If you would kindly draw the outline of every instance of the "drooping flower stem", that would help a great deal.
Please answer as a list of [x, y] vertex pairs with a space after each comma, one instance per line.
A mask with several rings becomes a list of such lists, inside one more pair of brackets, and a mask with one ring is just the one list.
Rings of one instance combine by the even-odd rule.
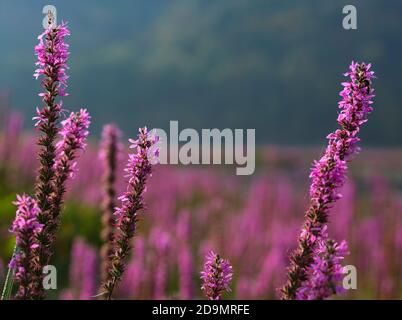
[[113, 252], [111, 258], [111, 266], [108, 275], [107, 280], [102, 283], [102, 286], [105, 291], [104, 295], [107, 299], [111, 299], [115, 285], [121, 279], [126, 267], [126, 259], [130, 253], [131, 245], [131, 240], [135, 233], [138, 220], [138, 212], [144, 208], [143, 193], [145, 192], [147, 179], [151, 174], [153, 164], [156, 163], [155, 159], [159, 154], [159, 150], [153, 146], [158, 140], [158, 136], [150, 136], [146, 127], [139, 129], [138, 140], [128, 140], [133, 144], [129, 147], [137, 149], [135, 154], [129, 154], [129, 159], [125, 170], [129, 179], [127, 190], [119, 199], [121, 202], [121, 206], [115, 209], [116, 223], [116, 229], [113, 244]]
[[343, 185], [346, 177], [347, 163], [351, 155], [358, 152], [357, 142], [360, 141], [358, 135], [360, 128], [367, 120], [367, 116], [372, 110], [371, 104], [374, 90], [371, 85], [374, 72], [370, 71], [370, 64], [352, 62], [350, 69], [345, 75], [350, 77], [350, 81], [341, 84], [345, 87], [340, 93], [342, 99], [339, 103], [340, 113], [337, 120], [341, 128], [328, 135], [328, 147], [320, 160], [315, 162], [310, 175], [312, 181], [310, 189], [310, 205], [305, 215], [305, 222], [298, 240], [298, 248], [290, 255], [290, 265], [288, 269], [288, 281], [282, 289], [282, 299], [295, 299], [298, 290], [308, 277], [307, 272], [314, 260], [314, 254], [317, 244], [328, 221], [329, 211], [333, 203], [341, 197], [338, 193], [339, 188]]
[[100, 155], [103, 165], [104, 172], [103, 177], [103, 191], [102, 214], [102, 229], [101, 236], [103, 243], [100, 254], [102, 262], [101, 271], [101, 280], [106, 281], [110, 267], [110, 258], [113, 252], [113, 239], [114, 221], [113, 212], [116, 205], [115, 202], [116, 193], [115, 186], [117, 161], [122, 148], [119, 140], [121, 136], [121, 133], [119, 129], [113, 125], [109, 124], [104, 126], [102, 134], [102, 139]]
[[228, 261], [222, 258], [217, 254], [212, 251], [210, 251], [206, 257], [206, 259], [203, 270], [201, 274], [202, 285], [201, 288], [204, 292], [206, 296], [209, 300], [220, 300], [222, 293], [231, 291], [230, 286], [233, 274], [232, 267]]

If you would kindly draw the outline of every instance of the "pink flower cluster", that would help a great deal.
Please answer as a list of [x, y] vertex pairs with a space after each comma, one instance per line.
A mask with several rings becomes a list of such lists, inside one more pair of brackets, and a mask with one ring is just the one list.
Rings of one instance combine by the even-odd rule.
[[37, 257], [34, 251], [39, 245], [36, 240], [36, 236], [41, 232], [43, 225], [38, 222], [37, 218], [40, 211], [37, 201], [26, 195], [17, 195], [17, 199], [14, 203], [17, 207], [15, 220], [13, 222], [11, 231], [16, 237], [16, 245], [18, 249], [10, 262], [9, 267], [15, 269], [15, 279], [18, 284], [18, 291], [15, 298], [21, 298], [23, 299], [35, 294], [35, 287], [31, 281], [34, 277], [35, 271], [37, 269], [38, 265]]
[[342, 196], [338, 193], [339, 188], [343, 185], [346, 177], [347, 163], [349, 156], [355, 153], [359, 150], [356, 144], [361, 139], [356, 135], [359, 133], [361, 125], [367, 121], [367, 115], [373, 110], [371, 106], [373, 96], [373, 90], [369, 85], [374, 74], [370, 69], [371, 65], [359, 64], [352, 62], [349, 72], [344, 75], [350, 77], [350, 82], [345, 82], [341, 84], [345, 87], [340, 93], [342, 99], [339, 103], [339, 108], [342, 110], [338, 116], [338, 124], [342, 127], [327, 136], [329, 141], [326, 151], [320, 160], [315, 162], [314, 166], [310, 175], [312, 181], [310, 189], [310, 193], [312, 205], [316, 210], [321, 210], [325, 215], [329, 205], [338, 199]]
[[346, 241], [343, 241], [339, 244], [335, 241], [326, 237], [322, 237], [318, 242], [318, 246], [315, 254], [314, 261], [309, 270], [308, 280], [304, 282], [302, 287], [297, 291], [297, 300], [322, 300], [328, 298], [334, 294], [342, 294], [344, 290], [343, 286], [340, 284], [344, 276], [342, 262], [348, 253], [348, 247]]
[[146, 181], [152, 170], [152, 164], [159, 155], [159, 149], [154, 149], [153, 146], [158, 142], [159, 137], [149, 132], [146, 127], [139, 129], [139, 134], [137, 140], [129, 139], [131, 149], [136, 149], [136, 152], [129, 154], [129, 158], [125, 170], [129, 185], [129, 189], [126, 193], [119, 197], [119, 199], [122, 203], [121, 208], [116, 208], [115, 213], [118, 220], [124, 219], [124, 213], [135, 208], [136, 211], [144, 208], [143, 199], [143, 194], [146, 190]]
[[202, 286], [201, 288], [204, 292], [208, 299], [213, 300], [220, 300], [222, 293], [226, 291], [229, 292], [231, 291], [230, 286], [233, 274], [232, 267], [228, 261], [222, 258], [217, 254], [211, 251], [207, 255], [203, 270], [201, 273]]
[[[72, 112], [69, 117], [62, 122], [62, 127], [59, 133], [61, 139], [56, 145], [56, 151], [58, 152], [55, 164], [55, 168], [62, 166], [63, 159], [72, 161], [74, 157], [74, 152], [79, 149], [83, 150], [86, 146], [86, 140], [89, 133], [88, 129], [90, 124], [90, 116], [86, 109], [82, 109], [76, 113]], [[76, 165], [76, 162], [74, 162], [69, 164], [69, 175], [73, 176]]]
[[[57, 76], [53, 80], [58, 82], [57, 87], [57, 94], [60, 96], [64, 96], [68, 94], [64, 91], [67, 86], [67, 81], [68, 77], [65, 71], [68, 69], [67, 62], [69, 54], [68, 50], [69, 46], [65, 41], [65, 37], [70, 35], [70, 33], [66, 23], [63, 22], [62, 24], [56, 27], [49, 26], [42, 34], [38, 36], [39, 44], [35, 46], [35, 51], [38, 60], [35, 64], [39, 67], [35, 71], [34, 76], [37, 80], [42, 75], [49, 77], [53, 75]], [[42, 96], [47, 95], [44, 93], [39, 95]]]

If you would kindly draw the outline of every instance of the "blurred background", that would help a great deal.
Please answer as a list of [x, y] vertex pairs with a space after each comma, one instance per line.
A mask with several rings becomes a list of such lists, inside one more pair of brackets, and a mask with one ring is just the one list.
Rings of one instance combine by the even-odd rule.
[[[140, 125], [168, 129], [170, 120], [178, 120], [180, 128], [255, 128], [258, 146], [256, 173], [250, 177], [234, 177], [234, 169], [225, 166], [203, 167], [159, 166], [151, 180], [147, 195], [148, 209], [143, 218], [127, 278], [119, 290], [119, 298], [195, 298], [201, 296], [198, 277], [205, 251], [212, 248], [233, 262], [235, 273], [232, 298], [277, 298], [276, 289], [283, 284], [288, 253], [293, 249], [308, 201], [309, 173], [311, 162], [320, 155], [326, 143], [325, 135], [336, 128], [337, 105], [343, 74], [352, 60], [371, 62], [378, 78], [374, 84], [376, 90], [375, 109], [362, 132], [363, 150], [351, 167], [350, 177], [343, 191], [344, 197], [334, 209], [330, 233], [338, 240], [347, 239], [351, 252], [346, 263], [356, 265], [358, 272], [358, 289], [347, 293], [349, 298], [402, 298], [402, 235], [402, 149], [402, 119], [400, 74], [402, 70], [402, 2], [389, 0], [356, 2], [305, 0], [191, 0], [51, 1], [0, 0], [0, 255], [4, 267], [10, 257], [14, 242], [8, 231], [15, 212], [12, 202], [17, 192], [31, 192], [37, 166], [35, 136], [31, 119], [39, 102], [40, 85], [33, 77], [35, 58], [33, 49], [42, 30], [42, 7], [48, 3], [57, 6], [58, 22], [68, 21], [71, 32], [70, 45], [69, 96], [64, 99], [64, 107], [71, 110], [87, 107], [93, 118], [90, 147], [81, 157], [79, 174], [70, 186], [54, 263], [58, 267], [60, 289], [51, 293], [51, 297], [87, 299], [97, 291], [97, 251], [100, 246], [100, 213], [102, 164], [98, 156], [99, 137], [103, 124], [113, 122], [124, 131], [124, 140], [135, 135]], [[357, 9], [357, 30], [344, 30], [342, 8], [353, 3]], [[78, 256], [89, 255], [85, 273]], [[117, 187], [122, 191], [125, 183], [121, 178]], [[3, 274], [0, 261], [0, 283]]]
[[[94, 120], [94, 128], [99, 132], [102, 123], [112, 120], [132, 135], [133, 129], [145, 123], [151, 127], [168, 128], [168, 120], [178, 120], [181, 127], [200, 128], [256, 128], [259, 143], [313, 144], [322, 143], [322, 138], [334, 124], [335, 109], [343, 73], [352, 59], [372, 62], [379, 80], [376, 85], [379, 110], [374, 114], [363, 134], [366, 144], [394, 146], [402, 144], [402, 135], [398, 134], [402, 119], [400, 79], [402, 48], [402, 3], [393, 0], [356, 2], [358, 21], [358, 30], [344, 30], [342, 8], [349, 3], [344, 1], [236, 0], [123, 0], [116, 2], [96, 0], [75, 1], [52, 1], [58, 10], [58, 20], [68, 20], [72, 35], [69, 40], [71, 46], [69, 96], [65, 103], [68, 108], [86, 107], [91, 110]], [[42, 8], [47, 1], [35, 1], [2, 0], [0, 4], [0, 88], [10, 91], [13, 105], [30, 117], [38, 103], [37, 94], [39, 86], [32, 76], [35, 59], [33, 48], [37, 41], [36, 35], [42, 32]]]

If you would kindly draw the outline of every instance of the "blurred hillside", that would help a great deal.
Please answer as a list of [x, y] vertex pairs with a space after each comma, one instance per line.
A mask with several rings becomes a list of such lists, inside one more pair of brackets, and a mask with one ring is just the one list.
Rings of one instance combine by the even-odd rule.
[[[179, 120], [180, 127], [207, 128], [257, 128], [257, 141], [266, 143], [307, 144], [323, 143], [325, 134], [335, 126], [336, 110], [342, 75], [352, 59], [371, 61], [378, 76], [377, 85], [376, 109], [363, 133], [364, 142], [373, 145], [402, 145], [402, 135], [398, 133], [402, 123], [402, 94], [400, 79], [402, 67], [402, 2], [390, 0], [376, 1], [354, 1], [358, 11], [358, 31], [347, 31], [342, 28], [342, 7], [350, 2], [339, 1], [199, 0], [73, 1], [61, 0], [50, 2], [58, 8], [58, 20], [69, 20], [71, 31], [70, 96], [65, 99], [66, 106], [75, 109], [85, 105], [94, 116], [94, 127], [97, 131], [104, 122], [114, 121], [132, 134], [139, 125], [167, 128], [169, 120]], [[39, 103], [39, 85], [32, 77], [35, 59], [33, 49], [41, 29], [43, 1], [0, 0], [0, 88], [11, 90], [13, 105], [30, 117]]]

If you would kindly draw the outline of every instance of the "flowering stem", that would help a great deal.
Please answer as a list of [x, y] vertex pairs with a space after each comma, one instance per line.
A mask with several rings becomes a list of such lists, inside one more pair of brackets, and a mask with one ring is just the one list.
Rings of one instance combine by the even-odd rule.
[[202, 286], [201, 288], [204, 292], [206, 296], [209, 300], [220, 300], [222, 293], [226, 291], [229, 292], [231, 291], [230, 287], [230, 283], [232, 279], [233, 274], [232, 267], [228, 261], [222, 258], [217, 254], [212, 251], [210, 251], [206, 257], [206, 259], [203, 270], [201, 273]]
[[8, 266], [15, 271], [14, 278], [18, 285], [18, 290], [15, 296], [18, 299], [35, 299], [42, 295], [42, 289], [35, 280], [40, 267], [39, 262], [39, 258], [36, 250], [39, 246], [37, 240], [37, 236], [44, 226], [38, 222], [38, 215], [40, 210], [36, 200], [28, 196], [24, 195], [21, 196], [17, 195], [17, 201], [13, 202], [17, 206], [16, 215], [12, 225], [11, 231], [16, 237], [16, 249]]
[[349, 157], [358, 151], [356, 144], [360, 140], [357, 136], [361, 127], [367, 120], [367, 116], [372, 110], [371, 105], [374, 91], [371, 86], [371, 80], [374, 76], [374, 72], [370, 71], [370, 64], [352, 62], [349, 72], [344, 75], [350, 77], [350, 82], [341, 83], [344, 87], [340, 94], [342, 98], [338, 106], [342, 110], [338, 116], [338, 123], [341, 128], [328, 135], [328, 146], [322, 158], [314, 164], [310, 177], [312, 181], [310, 189], [310, 206], [305, 215], [305, 223], [298, 240], [298, 247], [290, 257], [290, 265], [288, 269], [288, 281], [282, 289], [282, 298], [287, 300], [296, 298], [297, 291], [308, 278], [307, 272], [314, 260], [314, 252], [328, 221], [328, 213], [333, 203], [341, 197], [338, 193], [339, 188], [344, 184]]
[[340, 284], [343, 277], [343, 269], [341, 262], [348, 253], [347, 243], [343, 241], [339, 244], [333, 240], [328, 238], [325, 232], [324, 233], [318, 244], [315, 254], [314, 261], [308, 271], [308, 280], [304, 282], [297, 292], [297, 300], [322, 300], [328, 298], [334, 294], [339, 294], [344, 292], [344, 288]]
[[111, 266], [106, 280], [101, 284], [105, 291], [105, 297], [109, 300], [111, 299], [116, 283], [121, 280], [126, 266], [126, 258], [128, 257], [131, 247], [131, 240], [135, 233], [138, 220], [138, 212], [144, 208], [143, 194], [145, 191], [147, 179], [151, 174], [152, 168], [152, 164], [155, 163], [153, 156], [157, 157], [159, 153], [157, 148], [154, 149], [154, 145], [158, 140], [157, 136], [151, 138], [146, 127], [139, 129], [138, 140], [129, 140], [132, 144], [129, 148], [135, 148], [137, 152], [129, 155], [129, 160], [125, 170], [129, 179], [127, 191], [119, 198], [122, 203], [120, 207], [115, 209], [116, 223], [116, 231], [113, 243], [113, 252], [111, 258]]
[[[60, 103], [55, 102], [56, 97], [66, 95], [65, 91], [67, 76], [64, 71], [68, 68], [66, 64], [68, 56], [68, 46], [64, 41], [65, 36], [70, 35], [66, 26], [63, 24], [56, 27], [50, 25], [39, 38], [40, 42], [35, 48], [38, 59], [37, 65], [39, 66], [34, 75], [37, 79], [40, 75], [44, 77], [41, 82], [44, 92], [39, 94], [42, 98], [44, 106], [41, 110], [37, 110], [36, 125], [42, 134], [38, 141], [38, 145], [42, 147], [39, 154], [40, 166], [35, 187], [35, 198], [37, 199], [40, 212], [38, 216], [38, 220], [44, 227], [42, 231], [38, 234], [39, 248], [39, 263], [41, 267], [38, 271], [37, 277], [38, 287], [41, 287], [42, 269], [49, 262], [51, 255], [51, 247], [56, 229], [57, 224], [53, 222], [50, 197], [55, 193], [55, 187], [53, 183], [55, 176], [54, 164], [56, 157], [55, 139], [58, 133], [58, 121], [62, 108]], [[42, 288], [41, 298], [46, 294]]]
[[86, 146], [86, 139], [89, 133], [88, 130], [90, 123], [90, 117], [86, 109], [81, 109], [80, 112], [70, 114], [68, 118], [62, 122], [62, 128], [59, 132], [63, 139], [56, 145], [57, 149], [58, 155], [54, 165], [55, 176], [54, 181], [54, 193], [51, 198], [51, 212], [52, 222], [55, 223], [55, 228], [58, 228], [59, 224], [62, 203], [65, 192], [65, 185], [68, 178], [73, 176], [76, 165], [75, 159], [78, 150], [83, 150]]

